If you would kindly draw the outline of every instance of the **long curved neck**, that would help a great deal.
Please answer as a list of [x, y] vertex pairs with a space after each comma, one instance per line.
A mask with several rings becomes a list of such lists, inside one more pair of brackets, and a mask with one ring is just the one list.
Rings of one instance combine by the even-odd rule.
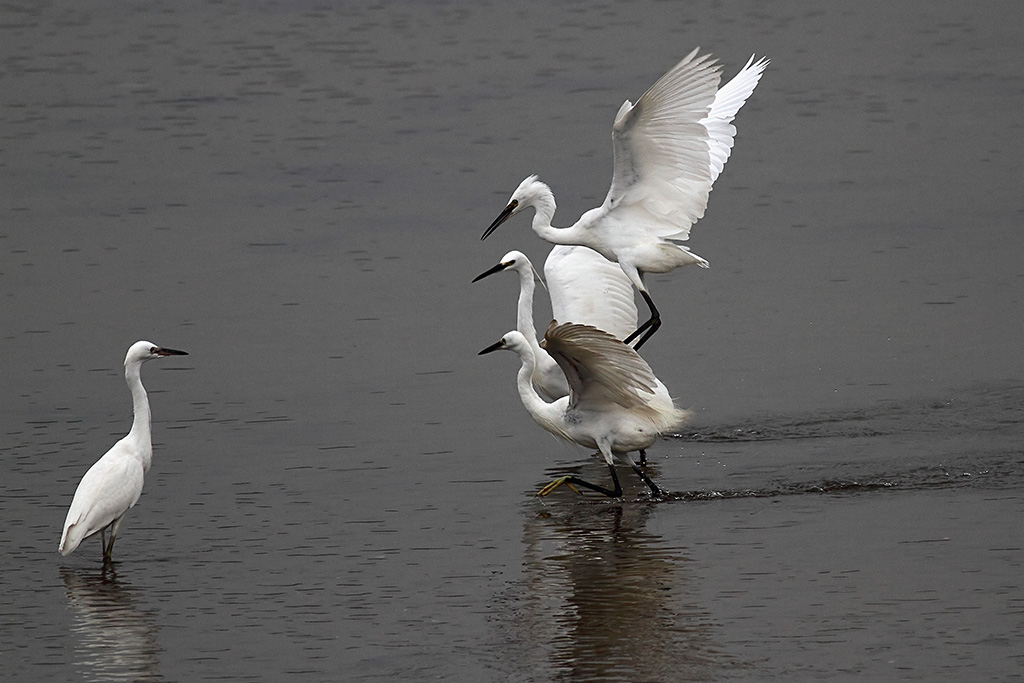
[[[141, 363], [130, 363], [125, 370], [126, 381], [132, 394], [134, 418], [131, 430], [126, 438], [130, 438], [141, 445], [146, 461], [151, 455], [151, 413], [147, 395], [141, 380]], [[147, 469], [149, 463], [145, 462]]]
[[518, 351], [522, 361], [522, 365], [517, 375], [517, 388], [522, 402], [524, 406], [536, 422], [550, 431], [561, 431], [558, 426], [558, 418], [561, 412], [554, 403], [548, 403], [539, 395], [531, 379], [535, 371], [536, 362], [533, 350], [528, 347]]
[[533, 317], [533, 300], [535, 288], [535, 278], [532, 268], [523, 268], [518, 271], [520, 282], [520, 291], [517, 312], [517, 328], [531, 343], [531, 348], [536, 342], [537, 337]]
[[526, 339], [530, 349], [533, 353], [532, 364], [532, 375], [535, 385], [544, 386], [544, 376], [551, 373], [555, 372], [555, 362], [547, 353], [541, 349], [536, 332], [533, 313], [533, 295], [535, 290], [536, 276], [532, 266], [521, 268], [517, 270], [520, 280], [520, 294], [518, 302], [517, 321], [517, 329]]
[[546, 241], [553, 244], [590, 246], [587, 243], [587, 232], [581, 227], [579, 222], [571, 227], [558, 228], [551, 225], [556, 208], [556, 204], [552, 193], [546, 188], [537, 194], [532, 203], [536, 211], [532, 223], [532, 228], [537, 235]]

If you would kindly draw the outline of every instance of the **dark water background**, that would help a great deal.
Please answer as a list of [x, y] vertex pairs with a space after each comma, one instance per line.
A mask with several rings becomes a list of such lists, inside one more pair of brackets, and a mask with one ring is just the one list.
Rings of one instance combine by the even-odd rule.
[[[1024, 678], [1024, 446], [1022, 118], [1024, 103], [1019, 3], [926, 3], [377, 3], [6, 3], [0, 10], [0, 521], [0, 678], [11, 680], [332, 680], [570, 681], [1017, 680]], [[614, 113], [697, 44], [715, 53], [730, 77], [753, 52], [773, 62], [739, 118], [737, 145], [690, 243], [713, 266], [651, 278], [666, 323], [643, 354], [695, 420], [650, 451], [653, 475], [674, 497], [654, 504], [630, 475], [621, 503], [563, 493], [539, 501], [531, 494], [554, 474], [576, 471], [600, 480], [604, 466], [537, 429], [517, 401], [512, 356], [475, 356], [514, 324], [513, 279], [469, 280], [514, 247], [542, 261], [547, 249], [519, 217], [483, 244], [477, 239], [524, 175], [537, 173], [554, 187], [562, 226], [602, 200], [611, 172], [609, 129]], [[126, 348], [140, 337], [191, 353], [144, 368], [154, 414], [155, 464], [118, 540], [116, 571], [101, 574], [97, 541], [62, 559], [56, 551], [62, 521], [80, 475], [131, 423], [121, 364]]]

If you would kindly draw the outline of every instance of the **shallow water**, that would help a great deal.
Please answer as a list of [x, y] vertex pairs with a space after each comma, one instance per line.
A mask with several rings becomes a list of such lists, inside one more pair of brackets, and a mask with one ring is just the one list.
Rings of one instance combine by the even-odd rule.
[[[88, 1], [70, 7], [40, 3], [0, 8], [0, 173], [0, 305], [2, 362], [0, 671], [11, 680], [970, 680], [1024, 679], [1021, 518], [1024, 496], [1021, 216], [1021, 79], [1013, 4], [879, 3], [811, 10], [798, 3], [675, 6], [663, 3], [487, 5], [460, 2], [334, 7], [313, 3], [112, 6]], [[697, 44], [715, 53], [731, 76], [753, 51], [774, 61], [738, 120], [737, 146], [689, 242], [713, 266], [650, 278], [665, 324], [643, 353], [694, 421], [650, 450], [652, 476], [673, 495], [656, 503], [627, 471], [624, 501], [532, 493], [553, 476], [574, 471], [601, 482], [608, 472], [586, 453], [555, 443], [528, 418], [514, 393], [512, 356], [475, 356], [514, 323], [513, 279], [470, 280], [514, 247], [541, 261], [547, 249], [518, 217], [482, 244], [478, 238], [525, 174], [537, 173], [554, 187], [562, 225], [602, 200], [611, 166], [607, 130], [615, 111]], [[97, 541], [62, 559], [56, 551], [64, 515], [80, 475], [131, 423], [120, 361], [139, 337], [191, 353], [147, 365], [143, 374], [154, 411], [154, 466], [117, 542], [115, 569], [102, 573]]]

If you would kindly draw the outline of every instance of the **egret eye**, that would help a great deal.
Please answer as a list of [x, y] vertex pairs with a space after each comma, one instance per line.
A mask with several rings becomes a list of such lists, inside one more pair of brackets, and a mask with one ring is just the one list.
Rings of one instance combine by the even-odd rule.
[[517, 208], [519, 204], [518, 200], [512, 199], [509, 206], [513, 208], [513, 209]]

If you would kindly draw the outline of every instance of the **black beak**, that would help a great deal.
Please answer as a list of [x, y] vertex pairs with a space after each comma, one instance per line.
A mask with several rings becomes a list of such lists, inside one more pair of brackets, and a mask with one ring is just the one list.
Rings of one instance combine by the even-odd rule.
[[166, 356], [179, 355], [188, 355], [188, 353], [184, 351], [177, 350], [165, 348], [156, 348], [155, 354], [162, 357]]
[[486, 239], [495, 229], [509, 218], [518, 206], [519, 202], [516, 200], [512, 200], [509, 204], [485, 231], [480, 239], [482, 240]]
[[498, 264], [474, 278], [472, 281], [474, 283], [482, 279], [491, 275], [502, 271], [508, 267], [506, 263], [498, 263]]
[[478, 355], [482, 355], [496, 351], [504, 348], [504, 340], [499, 340], [499, 341], [484, 349], [479, 352]]

